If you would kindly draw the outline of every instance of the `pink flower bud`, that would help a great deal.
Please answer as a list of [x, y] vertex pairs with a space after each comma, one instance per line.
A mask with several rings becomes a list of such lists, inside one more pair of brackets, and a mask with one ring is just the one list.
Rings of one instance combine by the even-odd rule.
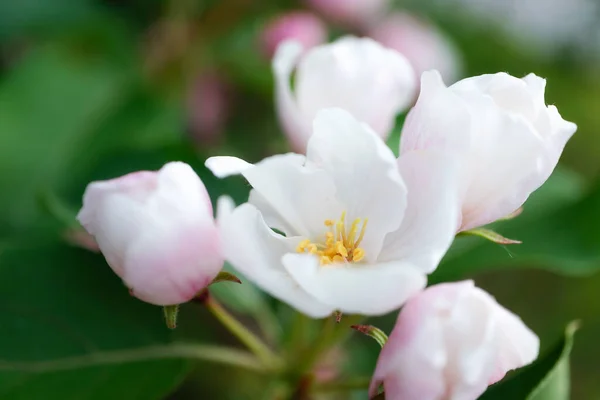
[[143, 171], [132, 173], [112, 180], [92, 182], [88, 185], [83, 198], [83, 206], [78, 215], [78, 220], [94, 238], [110, 266], [131, 290], [133, 295], [144, 301], [158, 305], [173, 305], [188, 301], [209, 284], [222, 268], [223, 260], [221, 254], [218, 232], [213, 218], [211, 202], [203, 183], [187, 163], [172, 162], [155, 172]]
[[207, 145], [211, 145], [218, 141], [223, 131], [230, 112], [230, 89], [227, 83], [223, 80], [221, 76], [214, 72], [209, 72], [198, 76], [189, 93], [188, 102], [189, 126], [193, 138], [198, 144]]
[[537, 357], [539, 349], [539, 339], [517, 316], [500, 305], [487, 292], [475, 287], [471, 280], [432, 286], [409, 300], [401, 311], [395, 326], [380, 355], [370, 389], [372, 396], [376, 394], [379, 384], [383, 383], [387, 400], [475, 400], [492, 384], [500, 380], [510, 370], [518, 368], [530, 363]]
[[338, 23], [355, 27], [360, 28], [368, 26], [372, 24], [386, 12], [389, 4], [389, 0], [306, 0], [306, 3], [316, 11], [331, 20]]
[[444, 34], [431, 25], [408, 14], [402, 13], [394, 13], [369, 30], [368, 35], [385, 46], [396, 50], [401, 53], [409, 60], [415, 71], [418, 79], [424, 71], [435, 69], [439, 71], [446, 82], [454, 82], [461, 76], [461, 62], [456, 48]]
[[266, 56], [270, 59], [281, 42], [287, 39], [292, 39], [298, 41], [302, 46], [306, 50], [325, 42], [327, 39], [327, 29], [324, 23], [317, 17], [309, 12], [295, 11], [275, 17], [265, 26], [260, 38], [261, 49]]

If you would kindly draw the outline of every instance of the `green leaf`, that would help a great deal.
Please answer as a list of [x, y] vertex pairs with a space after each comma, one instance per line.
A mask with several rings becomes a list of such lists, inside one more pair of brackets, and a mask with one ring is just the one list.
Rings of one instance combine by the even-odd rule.
[[483, 228], [477, 228], [464, 231], [460, 232], [458, 236], [476, 236], [488, 240], [497, 244], [502, 244], [506, 245], [511, 244], [521, 244], [522, 242], [520, 241], [506, 238], [496, 232], [489, 229]]
[[32, 32], [40, 33], [44, 32], [61, 31], [68, 27], [81, 23], [81, 19], [90, 16], [96, 11], [92, 0], [81, 0], [77, 1], [65, 0], [21, 0], [19, 1], [4, 1], [0, 2], [0, 40], [7, 39]]
[[171, 331], [165, 327], [160, 308], [142, 302], [130, 296], [127, 289], [105, 263], [102, 256], [52, 243], [41, 245], [17, 244], [5, 245], [0, 253], [0, 308], [3, 318], [0, 328], [0, 398], [9, 400], [46, 398], [103, 400], [108, 398], [149, 399], [161, 399], [178, 385], [189, 371], [190, 363], [175, 356], [167, 357], [171, 344]]
[[576, 321], [570, 323], [566, 328], [564, 337], [545, 355], [529, 366], [523, 368], [509, 378], [490, 387], [479, 400], [568, 400], [570, 396], [570, 381], [569, 358], [573, 344], [573, 337], [579, 325]]
[[507, 221], [502, 221], [492, 225], [493, 229], [504, 236], [518, 239], [523, 242], [517, 246], [502, 246], [476, 238], [457, 238], [453, 246], [431, 278], [430, 283], [460, 279], [478, 272], [504, 268], [537, 267], [568, 275], [584, 275], [593, 273], [600, 268], [600, 230], [597, 223], [600, 219], [600, 184], [596, 186], [585, 195], [577, 177], [562, 170], [556, 174], [525, 203], [522, 215]]
[[72, 156], [91, 150], [84, 145], [84, 138], [93, 133], [96, 126], [107, 114], [116, 107], [123, 93], [123, 86], [127, 79], [127, 73], [101, 60], [84, 58], [64, 48], [48, 47], [32, 51], [5, 78], [0, 84], [0, 136], [2, 140], [0, 151], [0, 190], [3, 194], [0, 198], [0, 225], [5, 229], [22, 229], [35, 220], [37, 207], [35, 195], [44, 188], [61, 186], [70, 180], [70, 161]]

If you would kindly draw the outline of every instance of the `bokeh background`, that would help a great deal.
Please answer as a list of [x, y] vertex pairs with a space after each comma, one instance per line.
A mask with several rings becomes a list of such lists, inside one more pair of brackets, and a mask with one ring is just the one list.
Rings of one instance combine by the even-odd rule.
[[[161, 310], [132, 299], [74, 220], [86, 183], [142, 169], [156, 169], [172, 159], [192, 163], [214, 198], [227, 192], [239, 203], [246, 199], [249, 187], [239, 179], [216, 180], [202, 167], [206, 156], [228, 154], [254, 161], [290, 149], [278, 125], [274, 109], [270, 57], [277, 41], [292, 35], [309, 44], [349, 34], [377, 36], [403, 51], [418, 68], [440, 68], [448, 84], [461, 77], [503, 71], [519, 76], [532, 72], [547, 78], [547, 103], [557, 105], [564, 118], [579, 124], [553, 177], [526, 203], [522, 216], [494, 227], [505, 236], [525, 241], [522, 245], [507, 247], [486, 243], [479, 239], [458, 239], [431, 281], [472, 278], [525, 320], [540, 336], [545, 349], [558, 339], [569, 320], [582, 320], [572, 355], [572, 399], [600, 399], [600, 274], [600, 219], [600, 2], [589, 0], [404, 0], [387, 4], [402, 17], [389, 11], [376, 18], [366, 11], [351, 13], [360, 4], [380, 1], [204, 0], [0, 0], [0, 355], [0, 399], [266, 399], [275, 384], [262, 377], [214, 365], [175, 358], [157, 358], [154, 351], [184, 341], [238, 345], [198, 304], [183, 307], [179, 328], [171, 333], [163, 324]], [[298, 339], [291, 334], [299, 319], [291, 311], [246, 283], [240, 287], [222, 283], [214, 294], [254, 329], [263, 333], [273, 345], [283, 346]], [[379, 351], [375, 343], [357, 334], [327, 356], [319, 372], [324, 377], [350, 373], [369, 376]], [[375, 319], [374, 323], [389, 331], [396, 315]], [[402, 119], [401, 115], [389, 143], [396, 150]], [[122, 360], [116, 364], [109, 361], [116, 353]]]

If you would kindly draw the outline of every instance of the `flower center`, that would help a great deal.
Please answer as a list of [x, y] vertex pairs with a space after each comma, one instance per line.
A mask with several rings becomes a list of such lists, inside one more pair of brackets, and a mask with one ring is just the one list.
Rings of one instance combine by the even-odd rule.
[[299, 253], [309, 253], [319, 256], [321, 265], [325, 265], [342, 262], [359, 262], [365, 257], [365, 251], [359, 246], [365, 235], [368, 219], [362, 219], [358, 218], [354, 220], [348, 229], [345, 223], [345, 218], [346, 212], [343, 212], [339, 220], [335, 221], [329, 219], [324, 221], [324, 225], [329, 229], [325, 234], [325, 243], [312, 243], [308, 238], [300, 242], [296, 250]]

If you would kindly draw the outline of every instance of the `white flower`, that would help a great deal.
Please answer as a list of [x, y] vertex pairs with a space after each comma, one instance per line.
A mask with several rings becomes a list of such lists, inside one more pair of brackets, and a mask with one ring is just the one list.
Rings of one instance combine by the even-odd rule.
[[507, 372], [530, 363], [538, 357], [539, 339], [517, 316], [497, 303], [495, 299], [483, 290], [475, 287], [471, 280], [432, 286], [409, 300], [402, 309], [395, 326], [380, 355], [370, 389], [371, 395], [375, 395], [380, 382], [384, 385], [386, 400], [475, 400], [492, 384], [502, 379]]
[[[276, 89], [276, 104], [279, 118], [292, 146], [297, 152], [304, 153], [309, 138], [312, 132], [311, 127], [312, 121], [319, 110], [331, 107], [343, 108], [359, 120], [366, 123], [383, 138], [387, 137], [393, 127], [396, 115], [410, 104], [415, 94], [416, 84], [413, 70], [405, 57], [393, 50], [385, 48], [377, 42], [367, 38], [344, 37], [332, 43], [317, 46], [309, 50], [301, 57], [302, 49], [299, 43], [294, 41], [286, 41], [280, 44], [273, 60]], [[291, 90], [291, 74], [298, 63], [294, 84], [295, 94]]]
[[423, 73], [419, 99], [409, 114], [402, 132], [400, 148], [401, 154], [421, 149], [436, 149], [459, 157], [462, 161], [461, 175], [462, 197], [462, 231], [492, 222], [513, 212], [525, 202], [529, 195], [544, 183], [555, 167], [566, 143], [576, 129], [576, 125], [562, 119], [555, 106], [546, 106], [544, 100], [545, 80], [532, 74], [520, 79], [502, 73], [474, 77], [462, 80], [449, 87], [444, 85], [437, 70]]
[[453, 171], [445, 157], [429, 152], [408, 153], [398, 161], [375, 132], [340, 108], [320, 111], [314, 122], [314, 133], [309, 142], [306, 156], [291, 153], [270, 157], [254, 165], [233, 157], [216, 157], [208, 159], [206, 165], [219, 177], [241, 173], [253, 187], [249, 201], [219, 219], [225, 258], [237, 269], [269, 293], [306, 314], [315, 317], [325, 316], [336, 310], [349, 313], [382, 314], [399, 307], [410, 296], [422, 289], [426, 283], [426, 275], [434, 270], [451, 243], [457, 226], [458, 211]]
[[93, 182], [88, 185], [83, 198], [83, 206], [78, 215], [78, 219], [87, 231], [93, 235], [108, 263], [114, 271], [132, 291], [135, 296], [149, 303], [160, 305], [173, 305], [188, 301], [209, 284], [222, 268], [223, 260], [220, 249], [218, 233], [213, 217], [210, 199], [202, 182], [189, 165], [178, 162], [167, 164], [157, 172], [143, 171], [132, 173], [116, 179]]

